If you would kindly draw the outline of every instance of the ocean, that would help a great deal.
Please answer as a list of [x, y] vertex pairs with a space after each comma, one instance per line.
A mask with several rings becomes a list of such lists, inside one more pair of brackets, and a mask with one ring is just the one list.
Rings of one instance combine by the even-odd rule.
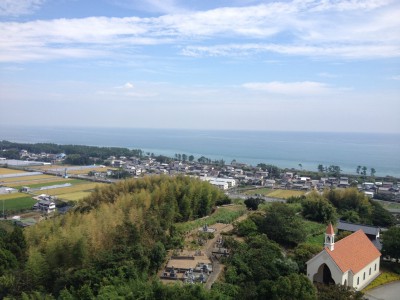
[[176, 153], [194, 155], [196, 159], [203, 156], [213, 159], [222, 159], [228, 164], [234, 159], [239, 162], [255, 165], [262, 163], [272, 164], [284, 168], [299, 168], [300, 163], [303, 169], [316, 171], [319, 164], [327, 166], [332, 165], [340, 166], [344, 173], [355, 174], [358, 165], [365, 166], [369, 169], [375, 167], [377, 176], [391, 176], [400, 177], [400, 134], [366, 133], [302, 132], [250, 131], [159, 129], [107, 128], [25, 127], [0, 126], [0, 139], [9, 141], [30, 143], [45, 142], [60, 144], [80, 144], [84, 145], [125, 147], [133, 149], [139, 149], [158, 155], [165, 155], [173, 157]]

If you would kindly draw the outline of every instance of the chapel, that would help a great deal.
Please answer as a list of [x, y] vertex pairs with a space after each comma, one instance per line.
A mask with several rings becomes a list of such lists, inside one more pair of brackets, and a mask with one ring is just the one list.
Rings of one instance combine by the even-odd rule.
[[307, 262], [307, 276], [313, 282], [317, 282], [327, 284], [340, 284], [352, 287], [357, 290], [361, 290], [365, 287], [380, 274], [380, 258], [381, 254], [379, 251], [361, 229], [335, 243], [335, 233], [332, 224], [329, 224], [326, 230], [323, 250]]

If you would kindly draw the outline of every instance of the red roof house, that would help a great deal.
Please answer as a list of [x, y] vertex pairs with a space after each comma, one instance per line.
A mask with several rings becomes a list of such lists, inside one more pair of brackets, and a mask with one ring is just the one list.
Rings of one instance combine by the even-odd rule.
[[324, 248], [322, 251], [307, 262], [307, 275], [310, 280], [314, 282], [341, 284], [353, 287], [359, 291], [366, 286], [379, 275], [380, 259], [381, 254], [361, 229], [335, 243], [335, 232], [331, 223], [326, 229]]

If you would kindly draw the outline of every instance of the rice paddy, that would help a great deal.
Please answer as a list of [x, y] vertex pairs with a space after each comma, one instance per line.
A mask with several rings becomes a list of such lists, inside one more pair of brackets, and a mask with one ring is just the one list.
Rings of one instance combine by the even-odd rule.
[[0, 175], [14, 174], [21, 173], [26, 173], [26, 172], [21, 170], [17, 170], [5, 168], [0, 168]]
[[[32, 197], [42, 194], [48, 194], [56, 197], [61, 200], [70, 201], [79, 201], [89, 195], [95, 188], [97, 186], [105, 185], [105, 183], [97, 183], [79, 179], [65, 178], [53, 175], [33, 175], [29, 176], [29, 172], [4, 168], [0, 168], [0, 174], [2, 175], [26, 173], [27, 176], [22, 175], [0, 179], [0, 184], [6, 187], [11, 187], [17, 189], [24, 187], [28, 187], [32, 189], [27, 193], [22, 193], [18, 192], [14, 193], [0, 194], [0, 206], [1, 210], [4, 208], [6, 214], [12, 214], [21, 212], [26, 210], [30, 210], [37, 201]], [[39, 188], [55, 186], [69, 182], [70, 186], [64, 187], [57, 187], [41, 190]], [[99, 169], [100, 167], [91, 169], [86, 168], [81, 170], [77, 167], [76, 173], [84, 172], [86, 173], [90, 171]], [[36, 171], [44, 171], [46, 167], [48, 170], [50, 166], [45, 166]], [[100, 169], [104, 172], [104, 167]]]
[[253, 189], [245, 191], [244, 194], [249, 195], [260, 195], [275, 198], [279, 198], [286, 199], [290, 197], [296, 197], [304, 195], [306, 193], [305, 191], [291, 190], [276, 189], [276, 190], [271, 189], [267, 188], [260, 188], [258, 189]]

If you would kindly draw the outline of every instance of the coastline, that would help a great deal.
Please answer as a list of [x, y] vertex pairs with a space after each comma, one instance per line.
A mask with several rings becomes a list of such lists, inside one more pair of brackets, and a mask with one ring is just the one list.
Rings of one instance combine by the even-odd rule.
[[43, 142], [47, 143], [85, 145], [105, 147], [122, 147], [132, 149], [141, 149], [146, 152], [173, 157], [177, 153], [193, 155], [197, 158], [204, 156], [212, 159], [223, 160], [228, 164], [234, 159], [239, 162], [254, 165], [261, 163], [272, 164], [282, 168], [298, 168], [300, 163], [305, 170], [316, 171], [319, 164], [340, 166], [344, 173], [355, 175], [358, 165], [376, 169], [376, 176], [391, 176], [400, 177], [400, 134], [356, 133], [287, 132], [271, 131], [231, 131], [221, 130], [217, 131], [203, 130], [147, 129], [115, 128], [77, 128], [59, 127], [55, 128], [35, 127], [21, 127], [0, 128], [0, 139], [16, 142], [37, 143]]

